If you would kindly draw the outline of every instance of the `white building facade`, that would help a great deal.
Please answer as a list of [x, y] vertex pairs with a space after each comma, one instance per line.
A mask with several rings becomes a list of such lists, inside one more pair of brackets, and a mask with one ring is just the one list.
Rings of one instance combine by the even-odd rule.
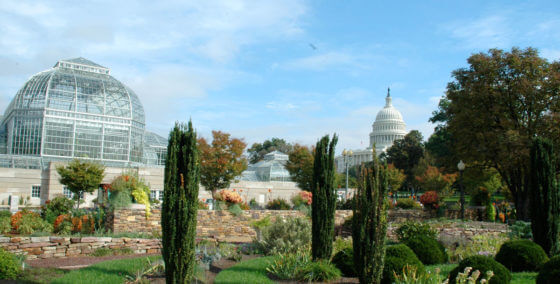
[[372, 131], [369, 135], [369, 147], [365, 149], [353, 150], [351, 156], [338, 156], [335, 160], [339, 172], [344, 172], [346, 168], [346, 164], [350, 166], [358, 165], [373, 160], [373, 153], [379, 155], [392, 146], [394, 141], [399, 139], [403, 139], [406, 134], [406, 125], [400, 112], [392, 105], [392, 98], [390, 95], [390, 89], [388, 89], [385, 106], [377, 113], [376, 118], [372, 126]]

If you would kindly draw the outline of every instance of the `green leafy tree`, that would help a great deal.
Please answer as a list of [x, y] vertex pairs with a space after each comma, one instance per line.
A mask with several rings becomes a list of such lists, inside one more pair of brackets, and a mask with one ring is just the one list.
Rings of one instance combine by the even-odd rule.
[[334, 185], [335, 179], [335, 165], [334, 161], [336, 144], [339, 138], [334, 134], [332, 140], [327, 135], [317, 142], [313, 167], [313, 178], [312, 193], [313, 197], [312, 208], [312, 256], [314, 260], [329, 259], [332, 255], [332, 246], [334, 234], [334, 220], [337, 196], [336, 189]]
[[310, 149], [309, 147], [297, 144], [293, 146], [293, 151], [289, 154], [289, 158], [286, 164], [286, 168], [290, 174], [291, 179], [296, 183], [301, 190], [311, 191], [313, 187], [314, 149]]
[[249, 162], [252, 164], [256, 163], [263, 159], [265, 155], [269, 153], [274, 151], [278, 151], [287, 154], [291, 153], [294, 146], [287, 142], [283, 139], [277, 138], [273, 138], [269, 140], [266, 140], [262, 143], [254, 143], [247, 151], [249, 155]]
[[560, 192], [557, 179], [555, 150], [553, 145], [550, 140], [538, 137], [534, 140], [531, 152], [531, 174], [530, 178], [531, 190], [531, 223], [534, 241], [542, 247], [550, 256], [554, 256], [560, 252]]
[[201, 160], [200, 176], [201, 183], [207, 190], [211, 191], [214, 198], [216, 197], [217, 190], [221, 189], [228, 188], [234, 178], [240, 175], [247, 167], [247, 161], [242, 155], [247, 144], [242, 140], [237, 138], [231, 138], [230, 134], [219, 131], [212, 131], [213, 140], [210, 145], [204, 138], [198, 138], [198, 144]]
[[98, 189], [104, 177], [104, 167], [98, 163], [86, 161], [81, 161], [78, 159], [74, 159], [65, 166], [57, 166], [56, 168], [57, 172], [60, 176], [59, 182], [67, 187], [74, 195], [77, 201], [77, 209], [79, 207], [81, 196], [85, 193], [91, 193]]
[[446, 98], [449, 102], [447, 108], [442, 110], [446, 120], [445, 126], [453, 138], [453, 150], [461, 159], [469, 164], [475, 161], [496, 169], [504, 180], [514, 199], [518, 219], [529, 220], [529, 203], [530, 197], [529, 176], [531, 139], [538, 136], [553, 139], [553, 143], [558, 143], [559, 136], [560, 88], [560, 63], [556, 62], [550, 63], [544, 58], [539, 57], [537, 50], [530, 48], [523, 50], [514, 47], [509, 53], [498, 49], [492, 49], [487, 53], [474, 54], [467, 59], [469, 67], [457, 69], [451, 73], [454, 80], [447, 85]]
[[424, 147], [422, 142], [423, 138], [422, 134], [416, 130], [412, 130], [402, 139], [396, 140], [386, 153], [386, 162], [390, 164], [392, 163], [397, 168], [403, 170], [406, 177], [405, 181], [407, 186], [410, 187], [414, 184], [414, 168], [424, 155]]
[[360, 283], [380, 283], [383, 273], [385, 250], [385, 242], [387, 226], [387, 213], [385, 199], [388, 189], [388, 170], [383, 167], [379, 162], [375, 154], [373, 164], [367, 165], [363, 167], [358, 189], [355, 196], [354, 201], [352, 225], [353, 248], [354, 262], [359, 277]]
[[457, 158], [453, 148], [453, 138], [446, 125], [447, 121], [448, 121], [447, 112], [450, 102], [444, 97], [439, 101], [438, 110], [433, 112], [429, 122], [437, 124], [432, 135], [428, 139], [425, 144], [426, 152], [430, 154], [434, 161], [433, 165], [439, 168], [443, 168], [445, 173], [455, 172], [457, 169], [457, 162], [459, 159]]
[[191, 121], [187, 126], [177, 123], [170, 133], [164, 176], [164, 197], [161, 214], [162, 234], [162, 255], [165, 262], [166, 283], [190, 283], [194, 274], [196, 265], [195, 254], [195, 246], [200, 170], [200, 164], [197, 146], [196, 133], [193, 128]]

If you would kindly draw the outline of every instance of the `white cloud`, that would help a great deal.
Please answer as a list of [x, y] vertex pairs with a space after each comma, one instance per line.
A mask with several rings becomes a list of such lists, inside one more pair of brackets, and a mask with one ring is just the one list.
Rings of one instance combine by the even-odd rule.
[[512, 33], [510, 29], [511, 24], [505, 15], [490, 15], [467, 21], [459, 21], [447, 24], [443, 28], [450, 36], [456, 40], [459, 40], [459, 44], [462, 48], [473, 49], [485, 49], [498, 47], [502, 48], [510, 46]]

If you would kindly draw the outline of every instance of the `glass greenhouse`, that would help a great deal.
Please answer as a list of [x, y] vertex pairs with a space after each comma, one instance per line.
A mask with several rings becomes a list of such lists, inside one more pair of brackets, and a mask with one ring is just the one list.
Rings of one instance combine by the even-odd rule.
[[105, 164], [117, 166], [144, 165], [163, 165], [165, 157], [167, 143], [166, 139], [145, 130], [145, 119], [143, 106], [135, 93], [129, 88], [111, 76], [109, 69], [83, 58], [77, 58], [68, 60], [61, 60], [52, 68], [32, 76], [17, 93], [5, 112], [0, 125], [0, 166], [33, 168], [42, 167], [49, 161], [64, 160], [70, 158], [81, 158], [101, 161]]
[[285, 167], [286, 163], [288, 160], [288, 155], [277, 151], [274, 151], [265, 155], [263, 160], [258, 162], [254, 164], [249, 165], [246, 171], [244, 171], [241, 177], [241, 180], [248, 181], [261, 181], [265, 182], [274, 181], [280, 181], [287, 182], [291, 181], [289, 173]]

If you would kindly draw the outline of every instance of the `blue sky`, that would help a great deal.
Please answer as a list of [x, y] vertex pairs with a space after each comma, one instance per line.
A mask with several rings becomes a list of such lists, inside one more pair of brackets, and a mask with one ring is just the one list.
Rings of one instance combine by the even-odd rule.
[[452, 70], [466, 66], [466, 57], [493, 48], [509, 49], [513, 46], [538, 48], [542, 56], [552, 60], [560, 60], [560, 1], [302, 1], [298, 0], [266, 1], [79, 1], [21, 1], [0, 1], [0, 109], [4, 109], [29, 76], [53, 66], [58, 60], [82, 56], [111, 69], [112, 75], [135, 90], [145, 106], [147, 128], [165, 137], [175, 121], [186, 121], [191, 117], [201, 136], [209, 136], [211, 130], [223, 130], [243, 139], [250, 144], [274, 137], [305, 144], [313, 144], [324, 134], [339, 133], [338, 153], [345, 148], [365, 148], [376, 113], [383, 106], [387, 87], [391, 87], [394, 106], [402, 112], [408, 130], [419, 129], [426, 139], [434, 129], [427, 121], [444, 91]]

